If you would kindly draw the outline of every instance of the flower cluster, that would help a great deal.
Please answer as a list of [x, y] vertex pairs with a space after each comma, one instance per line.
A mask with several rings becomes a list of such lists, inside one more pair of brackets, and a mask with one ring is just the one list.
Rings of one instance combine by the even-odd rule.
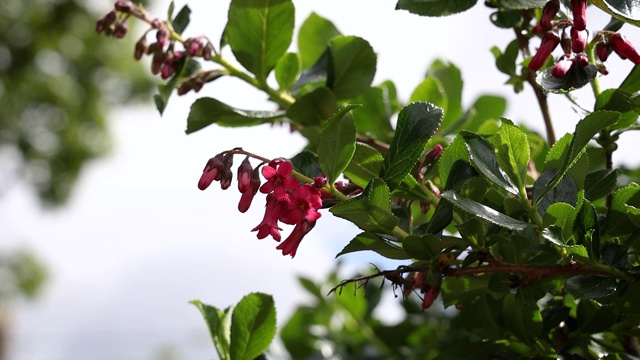
[[[204, 36], [193, 37], [182, 41], [182, 49], [176, 49], [176, 43], [180, 43], [173, 33], [166, 21], [150, 18], [143, 9], [129, 1], [116, 1], [113, 10], [98, 20], [95, 31], [117, 38], [123, 38], [127, 32], [128, 28], [127, 21], [132, 16], [148, 23], [150, 27], [136, 43], [134, 53], [135, 60], [139, 60], [145, 55], [152, 56], [151, 71], [153, 75], [160, 75], [162, 79], [167, 79], [176, 74], [188, 57], [201, 57], [206, 60], [210, 60], [215, 50], [212, 43]], [[214, 71], [201, 71], [192, 75], [185, 81], [181, 85], [177, 92], [181, 95], [191, 90], [198, 92], [207, 81], [220, 74]], [[155, 32], [155, 41], [148, 44], [147, 35], [151, 32]]]
[[[586, 14], [587, 0], [571, 0], [571, 10], [574, 20], [566, 19], [554, 20], [560, 9], [559, 0], [550, 0], [545, 4], [538, 24], [532, 29], [532, 33], [543, 36], [540, 47], [529, 63], [528, 68], [534, 71], [539, 70], [545, 63], [553, 51], [560, 45], [564, 53], [556, 62], [551, 72], [554, 77], [561, 78], [567, 75], [571, 69], [577, 66], [584, 68], [590, 64], [588, 57], [584, 52], [587, 45], [588, 32], [586, 28]], [[595, 37], [598, 41], [596, 45], [596, 53], [600, 61], [605, 61], [612, 49], [623, 59], [628, 59], [636, 64], [640, 63], [640, 56], [631, 43], [621, 34], [609, 31], [599, 31]], [[607, 68], [599, 61], [596, 65], [598, 70], [603, 74], [608, 74]], [[561, 31], [562, 35], [557, 34]]]
[[[326, 185], [326, 178], [323, 174], [316, 177], [313, 184], [300, 184], [298, 180], [293, 177], [293, 167], [291, 163], [282, 159], [276, 159], [261, 167], [252, 168], [248, 155], [237, 169], [238, 189], [242, 195], [237, 209], [243, 213], [247, 211], [254, 197], [258, 191], [266, 195], [266, 208], [263, 220], [251, 231], [257, 231], [257, 239], [263, 239], [270, 235], [276, 241], [281, 242], [281, 232], [280, 222], [295, 226], [290, 235], [276, 247], [285, 255], [295, 256], [298, 247], [305, 235], [310, 232], [321, 215], [318, 211], [322, 206], [323, 193], [320, 189]], [[214, 181], [220, 181], [222, 190], [229, 188], [233, 177], [231, 169], [233, 153], [229, 152], [223, 152], [210, 159], [207, 163], [198, 184], [199, 189], [204, 190]], [[261, 185], [259, 173], [265, 178], [266, 182]]]

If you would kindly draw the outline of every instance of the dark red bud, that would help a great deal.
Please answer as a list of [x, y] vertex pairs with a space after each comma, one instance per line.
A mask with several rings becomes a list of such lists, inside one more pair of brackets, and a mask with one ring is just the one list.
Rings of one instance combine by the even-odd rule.
[[261, 181], [260, 180], [260, 169], [259, 167], [253, 170], [250, 182], [250, 190], [242, 193], [241, 199], [238, 205], [238, 210], [242, 213], [246, 212], [250, 206], [252, 201], [260, 186]]
[[551, 22], [560, 9], [560, 5], [558, 0], [552, 0], [547, 2], [543, 8], [542, 13], [539, 24], [542, 28], [546, 29], [551, 27]]
[[572, 50], [572, 42], [571, 38], [563, 28], [562, 35], [560, 45], [565, 55], [567, 55], [571, 54]]
[[154, 54], [154, 55], [152, 59], [151, 66], [151, 71], [153, 75], [155, 75], [159, 74], [163, 65], [165, 59], [165, 55], [163, 52], [159, 51]]
[[437, 298], [439, 294], [440, 290], [439, 286], [434, 285], [429, 288], [425, 293], [422, 302], [421, 306], [423, 310], [430, 308]]
[[572, 56], [563, 55], [560, 59], [555, 65], [552, 70], [552, 75], [557, 78], [560, 78], [565, 76], [569, 71], [573, 65], [574, 64], [574, 60]]
[[223, 166], [223, 154], [219, 154], [214, 157], [209, 159], [203, 170], [203, 173], [199, 181], [198, 186], [199, 190], [204, 190], [215, 180], [219, 177], [219, 173]]
[[140, 60], [145, 53], [147, 53], [148, 46], [147, 43], [146, 38], [144, 35], [136, 44], [135, 46], [134, 57], [135, 60]]
[[105, 25], [104, 18], [102, 18], [98, 20], [96, 24], [96, 32], [99, 33], [103, 32], [107, 26]]
[[222, 172], [221, 174], [220, 185], [222, 190], [225, 190], [229, 188], [233, 179], [233, 174], [230, 168], [225, 167]]
[[121, 23], [116, 24], [115, 29], [113, 33], [113, 36], [118, 39], [119, 39], [123, 38], [126, 34], [128, 30], [128, 25], [126, 21], [119, 22]]
[[213, 49], [213, 45], [210, 43], [208, 43], [204, 48], [202, 52], [202, 55], [203, 59], [209, 61], [211, 58]]
[[176, 70], [175, 63], [172, 59], [168, 59], [170, 60], [166, 60], [162, 66], [160, 74], [162, 79], [165, 80], [172, 76]]
[[560, 42], [559, 36], [552, 31], [547, 31], [544, 35], [540, 46], [536, 54], [529, 63], [528, 68], [534, 71], [539, 70], [544, 64], [551, 53], [557, 46]]
[[535, 35], [539, 35], [543, 34], [546, 30], [545, 28], [539, 25], [535, 25], [532, 29], [532, 33]]
[[437, 161], [440, 157], [444, 149], [442, 145], [440, 144], [436, 144], [426, 155], [425, 157], [426, 163], [431, 164]]
[[587, 0], [571, 0], [571, 8], [573, 15], [573, 25], [577, 30], [581, 31], [586, 29], [586, 12]]
[[601, 61], [606, 61], [608, 57], [611, 52], [611, 49], [607, 43], [603, 40], [599, 41], [596, 45], [596, 54]]
[[579, 53], [583, 52], [586, 46], [587, 38], [587, 30], [581, 30], [583, 31], [577, 30], [574, 26], [571, 29], [571, 48], [574, 53]]
[[237, 170], [238, 186], [238, 190], [242, 193], [246, 192], [246, 191], [250, 190], [250, 184], [253, 168], [247, 156], [239, 166]]
[[327, 183], [327, 177], [323, 174], [318, 174], [314, 179], [314, 186], [319, 189], [320, 188], [324, 187]]
[[159, 19], [155, 18], [157, 19], [153, 19], [151, 23], [152, 28], [157, 29], [158, 29], [162, 26], [163, 22]]
[[576, 56], [575, 62], [581, 67], [585, 67], [589, 65], [589, 60], [586, 54], [582, 53], [581, 53], [577, 55]]
[[169, 40], [169, 34], [167, 30], [165, 29], [159, 29], [156, 33], [156, 37], [158, 45], [162, 48], [168, 44]]
[[117, 19], [117, 15], [116, 15], [115, 11], [111, 11], [105, 15], [103, 19], [104, 19], [104, 23], [107, 27], [108, 26], [115, 23]]
[[117, 11], [120, 11], [126, 13], [130, 13], [134, 6], [132, 2], [128, 1], [116, 1], [115, 5], [114, 6]]
[[202, 88], [204, 84], [204, 82], [202, 78], [197, 78], [194, 80], [193, 89], [196, 93], [200, 91]]
[[635, 64], [640, 64], [640, 55], [632, 44], [622, 35], [618, 33], [614, 33], [609, 39], [609, 46], [623, 59], [627, 59], [627, 58]]

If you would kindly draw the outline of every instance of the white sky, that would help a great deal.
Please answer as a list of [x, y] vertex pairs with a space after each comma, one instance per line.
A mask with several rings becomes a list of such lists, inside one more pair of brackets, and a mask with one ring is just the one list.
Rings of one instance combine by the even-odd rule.
[[[294, 260], [281, 255], [272, 239], [258, 240], [250, 231], [262, 218], [264, 200], [258, 196], [247, 215], [235, 211], [240, 196], [234, 185], [225, 193], [215, 184], [203, 193], [195, 185], [208, 158], [222, 151], [238, 146], [267, 157], [292, 156], [303, 146], [303, 140], [278, 128], [228, 129], [210, 127], [187, 137], [184, 132], [189, 106], [196, 96], [191, 95], [181, 98], [173, 97], [163, 118], [158, 115], [151, 100], [137, 108], [116, 109], [111, 116], [115, 147], [109, 157], [90, 165], [80, 181], [69, 206], [55, 212], [42, 212], [26, 190], [18, 186], [0, 202], [0, 227], [7, 242], [16, 246], [27, 244], [45, 259], [53, 276], [41, 298], [34, 303], [17, 305], [11, 317], [14, 327], [11, 359], [23, 360], [56, 359], [158, 359], [161, 349], [170, 349], [184, 359], [214, 358], [214, 351], [197, 310], [186, 302], [196, 298], [220, 308], [235, 304], [244, 294], [258, 290], [275, 295], [280, 324], [289, 316], [294, 305], [305, 299], [293, 276], [301, 273], [319, 280], [335, 263], [334, 256], [358, 231], [325, 211], [316, 228], [305, 238]], [[489, 10], [480, 3], [467, 13], [447, 18], [424, 18], [394, 10], [394, 1], [349, 0], [297, 1], [296, 22], [298, 27], [312, 10], [332, 20], [344, 34], [361, 36], [369, 41], [378, 55], [378, 70], [374, 84], [390, 78], [396, 82], [401, 100], [406, 101], [414, 87], [419, 84], [430, 61], [439, 57], [453, 62], [462, 69], [465, 82], [463, 101], [468, 106], [481, 92], [509, 96], [508, 117], [542, 131], [542, 121], [529, 89], [515, 97], [509, 87], [502, 85], [507, 77], [496, 70], [489, 48], [494, 44], [503, 49], [510, 40], [510, 31], [497, 29], [488, 22]], [[198, 96], [212, 96], [239, 108], [270, 109], [263, 95], [234, 79], [221, 79], [207, 86]], [[204, 33], [217, 40], [225, 24], [228, 1], [204, 2], [189, 2], [193, 14], [186, 36]], [[553, 113], [558, 136], [573, 129], [578, 118], [560, 96], [552, 96]], [[637, 164], [637, 157], [633, 157], [635, 134], [626, 134], [614, 161]], [[612, 64], [622, 64], [624, 69], [611, 69], [612, 75], [603, 79], [604, 89], [618, 84], [631, 65], [613, 60]], [[365, 267], [369, 261], [382, 263], [376, 255], [345, 256], [351, 269]], [[625, 28], [625, 33], [639, 44], [638, 28]], [[156, 15], [165, 14], [166, 4], [153, 10]]]

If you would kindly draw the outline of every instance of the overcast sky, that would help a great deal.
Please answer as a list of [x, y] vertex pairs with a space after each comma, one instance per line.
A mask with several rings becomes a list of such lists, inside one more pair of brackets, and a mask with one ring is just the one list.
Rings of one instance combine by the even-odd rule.
[[[358, 231], [347, 222], [333, 218], [325, 210], [315, 229], [304, 239], [294, 260], [281, 255], [272, 239], [258, 240], [250, 230], [262, 220], [264, 199], [257, 197], [248, 214], [236, 212], [239, 195], [234, 186], [225, 193], [215, 184], [203, 193], [195, 186], [207, 159], [224, 150], [239, 146], [269, 158], [294, 156], [304, 144], [302, 139], [281, 128], [225, 129], [213, 126], [187, 137], [184, 132], [189, 106], [197, 96], [213, 96], [236, 107], [256, 110], [272, 108], [263, 95], [237, 80], [223, 78], [205, 87], [201, 94], [172, 99], [163, 118], [156, 113], [151, 99], [140, 107], [116, 109], [110, 114], [115, 146], [110, 156], [87, 167], [68, 206], [56, 212], [42, 212], [27, 190], [17, 185], [0, 203], [0, 227], [6, 240], [16, 246], [27, 244], [49, 265], [52, 278], [40, 299], [31, 304], [19, 304], [13, 314], [13, 360], [68, 359], [156, 359], [165, 348], [185, 359], [214, 359], [204, 323], [188, 301], [196, 298], [221, 308], [234, 304], [244, 295], [255, 290], [273, 294], [278, 308], [278, 320], [282, 324], [295, 305], [306, 299], [293, 278], [297, 273], [319, 279], [335, 264], [334, 256]], [[374, 84], [389, 79], [395, 80], [401, 100], [406, 102], [414, 87], [419, 84], [429, 63], [437, 57], [451, 61], [461, 68], [465, 82], [463, 101], [468, 106], [481, 92], [509, 96], [508, 117], [542, 132], [542, 121], [529, 89], [516, 96], [503, 84], [507, 78], [496, 70], [489, 48], [494, 44], [503, 49], [510, 40], [510, 31], [495, 28], [488, 22], [489, 10], [480, 3], [469, 12], [449, 18], [423, 18], [393, 9], [393, 1], [349, 0], [295, 1], [297, 27], [313, 11], [334, 21], [342, 33], [367, 38], [378, 55], [378, 69]], [[225, 24], [228, 1], [192, 2], [192, 22], [185, 35], [205, 34], [217, 40]], [[578, 118], [560, 95], [551, 98], [558, 137], [574, 128]], [[627, 134], [614, 160], [637, 165], [637, 156], [632, 155], [635, 134]], [[344, 256], [352, 269], [364, 268], [368, 262], [383, 263], [374, 255]], [[604, 88], [617, 85], [630, 66], [614, 59], [613, 63], [625, 66], [603, 80]], [[627, 28], [626, 32], [631, 39], [639, 39], [637, 28]], [[166, 13], [166, 3], [151, 10], [157, 15]], [[605, 18], [593, 20], [605, 24]]]

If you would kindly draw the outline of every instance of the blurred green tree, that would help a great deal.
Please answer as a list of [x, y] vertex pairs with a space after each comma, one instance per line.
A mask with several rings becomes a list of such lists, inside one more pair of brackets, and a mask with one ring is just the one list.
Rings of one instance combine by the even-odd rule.
[[[77, 0], [2, 0], [0, 4], [0, 110], [0, 185], [4, 190], [16, 181], [26, 181], [34, 190], [44, 206], [62, 205], [68, 198], [82, 168], [90, 160], [103, 155], [109, 146], [109, 133], [106, 118], [110, 107], [149, 97], [152, 82], [146, 71], [141, 71], [141, 64], [130, 61], [132, 54], [122, 53], [123, 44], [99, 35], [95, 32], [95, 22], [101, 13], [106, 13], [109, 9], [95, 8], [96, 2]], [[130, 35], [125, 41], [136, 41]]]

